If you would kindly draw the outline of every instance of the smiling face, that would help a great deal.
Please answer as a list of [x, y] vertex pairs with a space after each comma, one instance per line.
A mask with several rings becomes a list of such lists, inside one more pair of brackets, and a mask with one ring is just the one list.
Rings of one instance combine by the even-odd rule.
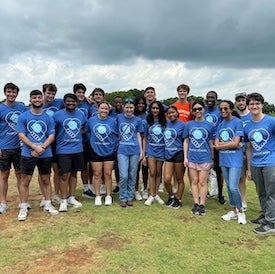
[[77, 100], [80, 102], [83, 102], [85, 99], [85, 91], [82, 89], [78, 89], [77, 91], [76, 89], [75, 95], [77, 96]]
[[106, 103], [101, 103], [98, 108], [98, 112], [99, 118], [104, 119], [108, 117], [109, 111], [109, 105]]
[[5, 90], [6, 102], [6, 103], [11, 104], [13, 104], [15, 101], [18, 95], [18, 91], [15, 89], [8, 88]]
[[77, 104], [76, 100], [70, 97], [67, 97], [64, 102], [65, 107], [67, 111], [71, 112], [75, 110], [77, 105]]
[[157, 103], [153, 103], [151, 108], [151, 112], [154, 119], [157, 119], [160, 113], [160, 109]]
[[248, 105], [248, 109], [249, 109], [252, 115], [258, 115], [262, 114], [263, 106], [263, 105], [260, 101], [254, 100], [250, 100]]
[[42, 108], [43, 104], [43, 96], [40, 94], [36, 95], [32, 95], [30, 98], [30, 102], [33, 108], [35, 109], [39, 108]]
[[241, 112], [242, 112], [247, 108], [246, 99], [245, 97], [240, 97], [235, 101], [235, 105], [237, 109]]
[[54, 91], [52, 91], [48, 89], [44, 92], [44, 103], [47, 104], [51, 103], [54, 99], [56, 94], [56, 92]]
[[210, 92], [207, 93], [206, 98], [206, 103], [208, 107], [209, 109], [210, 107], [210, 109], [215, 107], [216, 106], [217, 98], [216, 94], [215, 93], [210, 91]]
[[155, 99], [156, 95], [155, 90], [151, 89], [148, 89], [144, 94], [145, 100], [146, 98], [146, 103], [149, 104], [154, 101], [155, 101]]
[[221, 102], [220, 107], [219, 105], [220, 109], [221, 115], [223, 118], [223, 119], [227, 120], [231, 119], [232, 115], [232, 110], [230, 108], [229, 104], [225, 102]]
[[170, 107], [169, 109], [168, 107], [167, 114], [167, 118], [172, 122], [174, 122], [178, 120], [178, 117], [179, 115], [175, 108]]
[[195, 117], [195, 120], [202, 120], [204, 116], [203, 117], [204, 111], [204, 107], [200, 104], [196, 103], [196, 104], [192, 106], [192, 112]]
[[125, 115], [129, 117], [133, 116], [135, 107], [134, 104], [129, 102], [130, 103], [126, 103], [124, 106], [124, 109]]

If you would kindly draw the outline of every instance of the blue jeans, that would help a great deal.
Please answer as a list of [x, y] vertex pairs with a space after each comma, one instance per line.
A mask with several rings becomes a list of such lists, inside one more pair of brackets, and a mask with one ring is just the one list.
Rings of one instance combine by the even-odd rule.
[[136, 181], [136, 177], [138, 166], [139, 159], [140, 155], [130, 155], [118, 154], [117, 157], [118, 161], [119, 173], [119, 185], [120, 189], [119, 194], [119, 200], [123, 202], [132, 201], [134, 197], [134, 192]]
[[242, 170], [242, 167], [221, 167], [222, 171], [222, 173], [226, 182], [227, 187], [228, 191], [229, 200], [230, 206], [235, 207], [239, 209], [242, 209], [242, 203], [241, 194], [239, 188], [239, 182]]

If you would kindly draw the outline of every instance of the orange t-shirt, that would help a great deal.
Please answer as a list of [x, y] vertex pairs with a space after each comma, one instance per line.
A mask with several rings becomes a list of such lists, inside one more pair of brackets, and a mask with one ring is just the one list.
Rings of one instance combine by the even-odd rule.
[[189, 102], [182, 103], [176, 102], [172, 104], [172, 105], [176, 107], [179, 113], [179, 120], [185, 122], [187, 122], [191, 120], [191, 108]]

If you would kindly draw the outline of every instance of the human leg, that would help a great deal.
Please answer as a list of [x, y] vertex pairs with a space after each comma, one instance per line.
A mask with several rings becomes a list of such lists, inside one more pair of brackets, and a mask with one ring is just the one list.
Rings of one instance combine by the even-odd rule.
[[127, 189], [128, 179], [129, 173], [128, 175], [130, 162], [130, 157], [126, 155], [122, 154], [118, 154], [118, 163], [120, 176], [119, 185], [120, 186], [119, 199], [122, 202], [127, 202], [128, 200]]

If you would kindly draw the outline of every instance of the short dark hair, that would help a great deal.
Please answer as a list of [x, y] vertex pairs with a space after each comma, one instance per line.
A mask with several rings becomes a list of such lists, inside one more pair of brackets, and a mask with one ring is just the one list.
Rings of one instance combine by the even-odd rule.
[[77, 96], [75, 94], [71, 93], [66, 93], [68, 94], [65, 94], [63, 99], [64, 101], [68, 98], [70, 98], [76, 101], [77, 101]]
[[36, 89], [37, 90], [32, 90], [30, 93], [30, 97], [38, 95], [42, 95], [41, 96], [43, 95], [41, 91]]
[[144, 92], [146, 92], [148, 90], [153, 90], [155, 93], [155, 88], [151, 86], [148, 87], [147, 86]]
[[210, 90], [212, 91], [208, 91], [206, 95], [206, 98], [209, 93], [213, 93], [215, 95], [216, 99], [218, 99], [218, 95], [216, 91]]
[[247, 95], [246, 100], [247, 106], [251, 100], [254, 100], [262, 103], [263, 105], [264, 103], [264, 98], [260, 93], [254, 92], [255, 93], [251, 93]]
[[99, 88], [95, 88], [92, 92], [92, 95], [93, 97], [96, 92], [101, 92], [104, 98], [105, 94], [105, 93], [103, 89]]
[[57, 93], [55, 92], [57, 92], [57, 88], [55, 84], [50, 83], [46, 83], [42, 85], [42, 90], [44, 94], [47, 90]]
[[86, 86], [82, 83], [75, 83], [73, 87], [73, 92], [76, 93], [76, 91], [80, 89], [84, 90], [85, 93], [86, 91]]
[[195, 100], [194, 100], [192, 104], [192, 109], [194, 105], [197, 104], [201, 105], [204, 109], [205, 108], [205, 104], [203, 100], [197, 99]]
[[6, 90], [9, 89], [16, 90], [18, 94], [19, 90], [19, 87], [16, 85], [10, 82], [11, 83], [6, 83], [4, 87], [4, 93], [6, 93]]

